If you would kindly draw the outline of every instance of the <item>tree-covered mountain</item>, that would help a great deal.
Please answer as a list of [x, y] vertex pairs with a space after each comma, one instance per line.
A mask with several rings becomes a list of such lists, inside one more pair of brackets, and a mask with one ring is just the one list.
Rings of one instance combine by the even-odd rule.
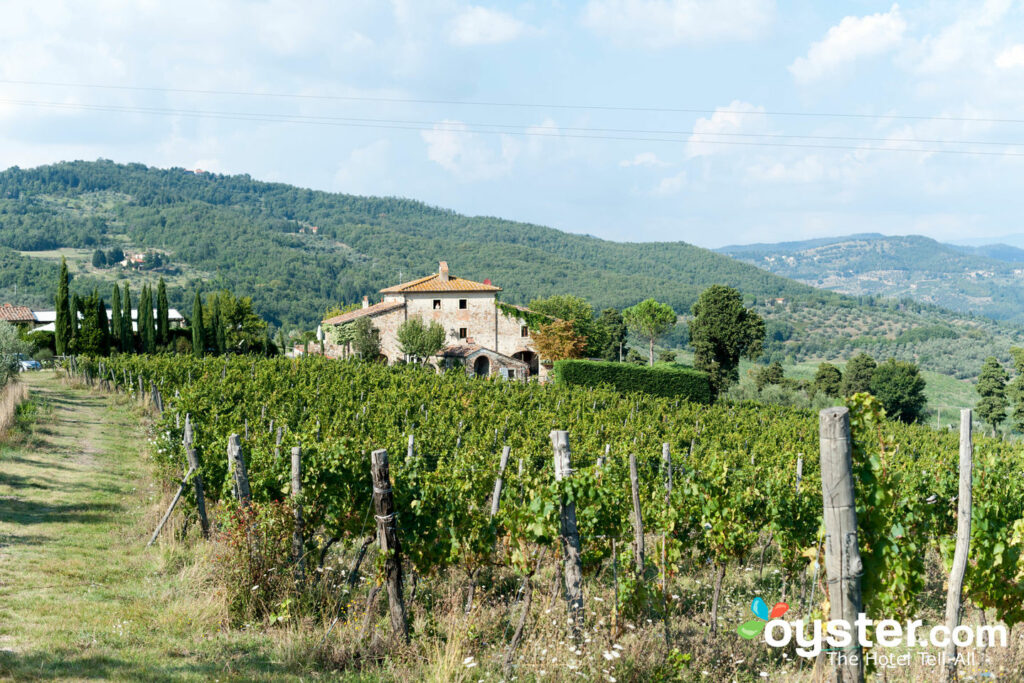
[[782, 243], [724, 247], [718, 251], [783, 276], [816, 286], [851, 295], [870, 295], [895, 298], [906, 297], [963, 313], [971, 312], [1016, 323], [1024, 322], [1024, 251], [1007, 245], [963, 246], [945, 244], [923, 236], [887, 236], [876, 234], [860, 234], [844, 237]]
[[597, 307], [625, 307], [652, 295], [685, 313], [703, 288], [715, 282], [733, 285], [750, 298], [782, 297], [803, 302], [827, 303], [841, 298], [687, 243], [619, 243], [491, 217], [469, 217], [407, 199], [351, 196], [257, 181], [246, 175], [228, 176], [105, 161], [61, 163], [27, 170], [14, 167], [0, 173], [0, 249], [0, 298], [13, 299], [16, 284], [20, 300], [39, 304], [50, 298], [53, 280], [37, 257], [51, 257], [78, 248], [74, 288], [85, 289], [123, 275], [88, 264], [93, 249], [157, 250], [166, 256], [172, 304], [187, 307], [195, 288], [223, 286], [253, 297], [257, 310], [274, 324], [312, 325], [326, 309], [375, 294], [380, 288], [432, 272], [440, 260], [448, 260], [454, 273], [473, 279], [489, 278], [504, 288], [503, 298], [516, 303], [561, 292], [584, 296]]

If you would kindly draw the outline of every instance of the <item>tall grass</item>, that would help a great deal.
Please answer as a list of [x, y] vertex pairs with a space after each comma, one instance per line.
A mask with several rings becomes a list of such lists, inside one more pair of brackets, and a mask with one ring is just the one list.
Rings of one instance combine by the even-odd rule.
[[28, 398], [28, 387], [24, 383], [13, 380], [8, 382], [0, 390], [0, 436], [4, 435], [10, 427], [14, 425], [18, 406]]

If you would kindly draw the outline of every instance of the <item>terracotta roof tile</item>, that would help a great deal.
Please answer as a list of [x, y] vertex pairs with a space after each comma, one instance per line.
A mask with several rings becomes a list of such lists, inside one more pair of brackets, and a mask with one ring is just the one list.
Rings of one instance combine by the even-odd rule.
[[381, 293], [433, 292], [454, 291], [467, 291], [498, 292], [502, 289], [494, 285], [477, 282], [449, 275], [447, 281], [442, 281], [439, 274], [434, 274], [408, 282], [380, 290]]
[[18, 306], [7, 303], [0, 307], [0, 320], [19, 323], [28, 322], [37, 322], [36, 318], [31, 309], [25, 306]]
[[356, 309], [328, 319], [324, 320], [322, 324], [335, 325], [346, 323], [364, 316], [374, 316], [402, 308], [405, 306], [405, 302], [381, 302], [365, 308]]

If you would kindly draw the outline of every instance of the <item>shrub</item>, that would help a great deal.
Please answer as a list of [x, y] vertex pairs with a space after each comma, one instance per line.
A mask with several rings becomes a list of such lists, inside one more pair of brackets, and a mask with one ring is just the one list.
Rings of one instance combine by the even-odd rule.
[[291, 567], [291, 541], [294, 524], [291, 510], [287, 504], [279, 502], [259, 503], [255, 502], [246, 507], [237, 507], [230, 510], [224, 524], [217, 557], [220, 579], [228, 592], [230, 616], [235, 624], [264, 619], [289, 605], [295, 588]]
[[613, 362], [581, 360], [560, 360], [553, 365], [555, 381], [563, 384], [595, 387], [604, 384], [610, 385], [620, 392], [641, 392], [662, 397], [677, 397], [700, 403], [710, 403], [712, 398], [707, 374], [685, 366], [674, 364], [666, 364], [649, 367]]

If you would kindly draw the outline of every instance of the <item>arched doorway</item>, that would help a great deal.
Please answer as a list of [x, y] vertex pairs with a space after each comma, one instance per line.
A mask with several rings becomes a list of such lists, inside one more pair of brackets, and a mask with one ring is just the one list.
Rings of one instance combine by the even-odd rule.
[[526, 350], [514, 353], [512, 357], [527, 364], [529, 368], [529, 372], [530, 376], [537, 376], [539, 373], [539, 356], [533, 351]]
[[474, 374], [478, 377], [488, 377], [490, 373], [490, 359], [485, 355], [481, 355], [474, 361]]

